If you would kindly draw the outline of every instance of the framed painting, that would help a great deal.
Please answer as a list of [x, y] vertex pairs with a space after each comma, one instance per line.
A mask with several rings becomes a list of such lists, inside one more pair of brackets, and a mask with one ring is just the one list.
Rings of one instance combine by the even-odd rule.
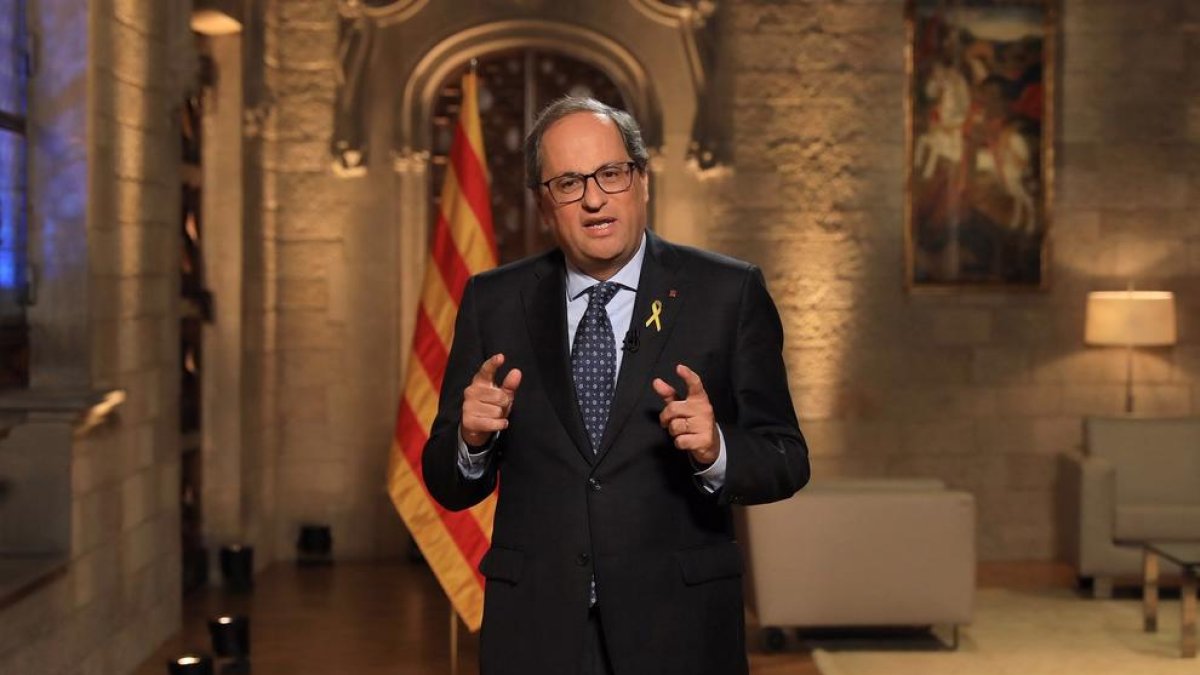
[[1053, 81], [1057, 19], [1055, 0], [909, 0], [906, 7], [908, 88], [906, 97], [907, 167], [905, 230], [906, 283], [910, 290], [973, 288], [1042, 289], [1047, 287], [1049, 210], [1053, 186]]

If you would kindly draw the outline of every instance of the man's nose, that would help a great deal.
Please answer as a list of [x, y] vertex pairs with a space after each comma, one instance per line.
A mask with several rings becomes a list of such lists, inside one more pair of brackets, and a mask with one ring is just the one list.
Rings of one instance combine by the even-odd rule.
[[[599, 187], [598, 179], [595, 175], [584, 179], [584, 194], [582, 200], [582, 204], [584, 208], [590, 211], [595, 211], [601, 208], [606, 203], [608, 195]], [[595, 186], [588, 187], [592, 182]]]

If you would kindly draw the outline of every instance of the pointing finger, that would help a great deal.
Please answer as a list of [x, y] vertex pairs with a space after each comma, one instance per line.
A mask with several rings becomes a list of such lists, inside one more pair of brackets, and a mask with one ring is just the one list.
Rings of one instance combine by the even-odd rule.
[[519, 386], [522, 379], [522, 373], [518, 368], [514, 368], [507, 373], [500, 386], [510, 397], [514, 396]]
[[497, 370], [504, 362], [504, 354], [498, 353], [486, 360], [480, 367], [472, 381], [476, 383], [494, 384], [494, 380]]
[[664, 403], [668, 404], [676, 400], [676, 390], [660, 378], [655, 378], [652, 382], [652, 387], [657, 395], [663, 399]]
[[676, 371], [684, 381], [687, 387], [688, 394], [688, 398], [707, 397], [702, 381], [698, 374], [685, 365], [678, 364]]

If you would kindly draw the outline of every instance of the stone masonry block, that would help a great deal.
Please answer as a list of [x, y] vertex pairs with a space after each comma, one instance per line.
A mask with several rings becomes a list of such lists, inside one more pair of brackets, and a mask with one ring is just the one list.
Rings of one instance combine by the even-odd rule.
[[154, 559], [160, 546], [165, 544], [158, 541], [159, 532], [155, 520], [147, 520], [122, 535], [120, 540], [121, 552], [120, 551], [122, 577], [126, 584]]
[[979, 419], [975, 421], [976, 432], [980, 450], [989, 454], [998, 454], [1029, 453], [1032, 447], [1034, 434], [1032, 419], [1019, 417], [998, 416], [990, 419]]
[[899, 434], [896, 423], [885, 421], [845, 420], [806, 420], [801, 426], [811, 457], [869, 456], [876, 457], [897, 451]]
[[161, 27], [164, 15], [160, 10], [166, 10], [166, 2], [151, 0], [106, 0], [111, 4], [113, 17], [119, 22], [145, 35], [155, 34]]
[[1125, 387], [1120, 384], [1098, 384], [1092, 383], [1084, 385], [1065, 385], [1062, 389], [1061, 411], [1065, 414], [1074, 414], [1082, 416], [1091, 415], [1112, 415], [1119, 414], [1124, 410], [1125, 400]]
[[990, 311], [977, 309], [938, 309], [933, 312], [931, 318], [931, 334], [927, 336], [936, 344], [951, 345], [979, 345], [988, 343], [992, 338], [992, 315]]
[[971, 382], [979, 384], [1009, 384], [1022, 382], [1028, 380], [1029, 356], [1025, 350], [1006, 347], [982, 347], [972, 350], [971, 371]]
[[121, 531], [127, 531], [141, 524], [156, 512], [156, 497], [155, 472], [147, 469], [133, 474], [125, 479], [121, 486], [122, 520]]
[[327, 141], [333, 131], [333, 109], [325, 100], [306, 98], [297, 101], [285, 100], [273, 109], [273, 123], [270, 138], [280, 140], [312, 140]]
[[1186, 274], [1188, 268], [1187, 249], [1179, 245], [1179, 241], [1163, 238], [1123, 237], [1116, 241], [1117, 273], [1119, 278], [1138, 279], [1169, 278]]
[[[285, 384], [279, 394], [278, 413], [281, 419], [289, 420], [284, 429], [285, 437], [292, 426], [291, 421], [324, 426], [329, 420], [327, 385], [304, 386], [290, 385]], [[298, 352], [284, 352], [285, 359]], [[284, 376], [288, 378], [288, 370], [284, 369]]]
[[313, 24], [320, 24], [330, 26], [335, 30], [338, 17], [337, 7], [333, 4], [322, 0], [288, 0], [284, 2], [279, 2], [274, 4], [271, 11], [267, 14], [267, 22], [269, 26], [285, 26], [290, 25], [309, 26]]
[[1131, 4], [1122, 0], [1066, 0], [1062, 11], [1072, 32], [1141, 33], [1166, 33], [1186, 16], [1181, 7], [1187, 3], [1173, 2], [1160, 2], [1144, 4]]
[[1013, 386], [1001, 386], [996, 388], [997, 414], [1003, 418], [1061, 414], [1062, 410], [1062, 388], [1056, 385], [1022, 384]]
[[115, 538], [120, 528], [121, 510], [119, 492], [110, 488], [103, 488], [75, 499], [72, 508], [72, 550], [74, 554], [79, 555]]
[[[753, 131], [757, 128], [740, 123], [740, 116], [757, 107], [764, 107], [769, 103], [785, 103], [799, 105], [812, 102], [837, 103], [845, 102], [860, 109], [860, 114], [864, 114], [867, 107], [880, 101], [903, 101], [904, 81], [903, 73], [877, 72], [846, 72], [834, 71], [797, 73], [785, 71], [750, 71], [738, 70], [734, 76], [735, 132]], [[901, 107], [894, 114], [903, 115]]]
[[1068, 72], [1080, 71], [1117, 72], [1182, 72], [1186, 63], [1183, 33], [1175, 31], [1130, 33], [1069, 31], [1065, 32], [1064, 70]]
[[886, 396], [881, 403], [881, 414], [890, 420], [914, 422], [962, 418], [985, 418], [995, 416], [996, 401], [994, 391], [971, 387], [940, 385], [894, 386], [886, 390]]
[[[278, 471], [278, 481], [281, 497], [290, 500], [298, 499], [313, 504], [321, 504], [316, 514], [324, 513], [326, 509], [347, 496], [347, 471], [344, 463], [325, 461], [296, 461], [282, 464]], [[308, 516], [313, 511], [292, 500], [290, 508], [284, 509], [284, 513]]]
[[328, 170], [331, 164], [331, 159], [327, 140], [273, 140], [279, 137], [272, 131], [268, 131], [263, 135], [268, 141], [267, 145], [269, 150], [264, 157], [264, 169], [285, 172], [319, 172]]
[[950, 419], [941, 421], [908, 423], [903, 425], [900, 440], [900, 451], [909, 455], [950, 455], [971, 454], [977, 452], [977, 439], [973, 422], [968, 419]]
[[98, 547], [72, 561], [70, 575], [75, 609], [81, 608], [100, 599], [107, 599], [115, 594], [118, 584], [119, 557], [115, 544]]
[[279, 281], [278, 288], [278, 306], [287, 309], [299, 309], [322, 310], [328, 307], [329, 301], [329, 290], [328, 283], [322, 280], [288, 279]]
[[335, 441], [328, 424], [320, 421], [297, 418], [285, 426], [281, 432], [280, 445], [280, 453], [288, 462], [297, 461], [334, 462], [346, 459], [347, 445]]
[[1134, 384], [1134, 409], [1139, 414], [1155, 416], [1177, 416], [1191, 414], [1192, 400], [1195, 386], [1168, 384]]
[[[308, 101], [324, 102], [328, 106], [332, 106], [336, 96], [336, 72], [332, 66], [328, 67], [302, 69], [286, 67], [289, 65], [284, 63], [282, 67], [267, 67], [265, 75], [265, 83], [274, 95], [277, 101], [291, 105]], [[332, 117], [332, 107], [328, 107], [330, 113]]]
[[314, 241], [282, 241], [277, 244], [278, 276], [281, 280], [299, 279], [304, 280], [327, 279], [333, 266], [344, 265], [344, 253], [342, 244], [338, 242]]
[[329, 67], [334, 65], [337, 53], [337, 34], [336, 25], [320, 26], [311, 26], [295, 24], [286, 24], [267, 30], [265, 40], [268, 57], [267, 64], [303, 69]]
[[1076, 416], [1069, 417], [1056, 417], [1036, 418], [1031, 421], [1032, 427], [1032, 443], [1029, 449], [1033, 452], [1052, 455], [1065, 452], [1079, 451], [1083, 448], [1082, 420]]
[[98, 41], [111, 40], [111, 71], [114, 76], [127, 82], [147, 87], [161, 86], [165, 83], [167, 63], [161, 56], [162, 44], [160, 39], [140, 33], [136, 28], [114, 21], [105, 23], [102, 33], [97, 37]]

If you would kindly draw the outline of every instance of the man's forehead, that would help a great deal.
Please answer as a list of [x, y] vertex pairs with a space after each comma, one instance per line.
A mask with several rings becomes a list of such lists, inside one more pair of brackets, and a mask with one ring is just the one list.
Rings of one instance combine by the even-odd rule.
[[[590, 162], [594, 159], [584, 155], [599, 154], [611, 154], [615, 151], [618, 155], [596, 162], [597, 166], [607, 162], [622, 160], [626, 154], [623, 140], [618, 128], [613, 120], [601, 114], [586, 112], [570, 114], [552, 123], [546, 130], [542, 139], [541, 148], [543, 163], [565, 163]], [[584, 167], [564, 167], [567, 169]]]

